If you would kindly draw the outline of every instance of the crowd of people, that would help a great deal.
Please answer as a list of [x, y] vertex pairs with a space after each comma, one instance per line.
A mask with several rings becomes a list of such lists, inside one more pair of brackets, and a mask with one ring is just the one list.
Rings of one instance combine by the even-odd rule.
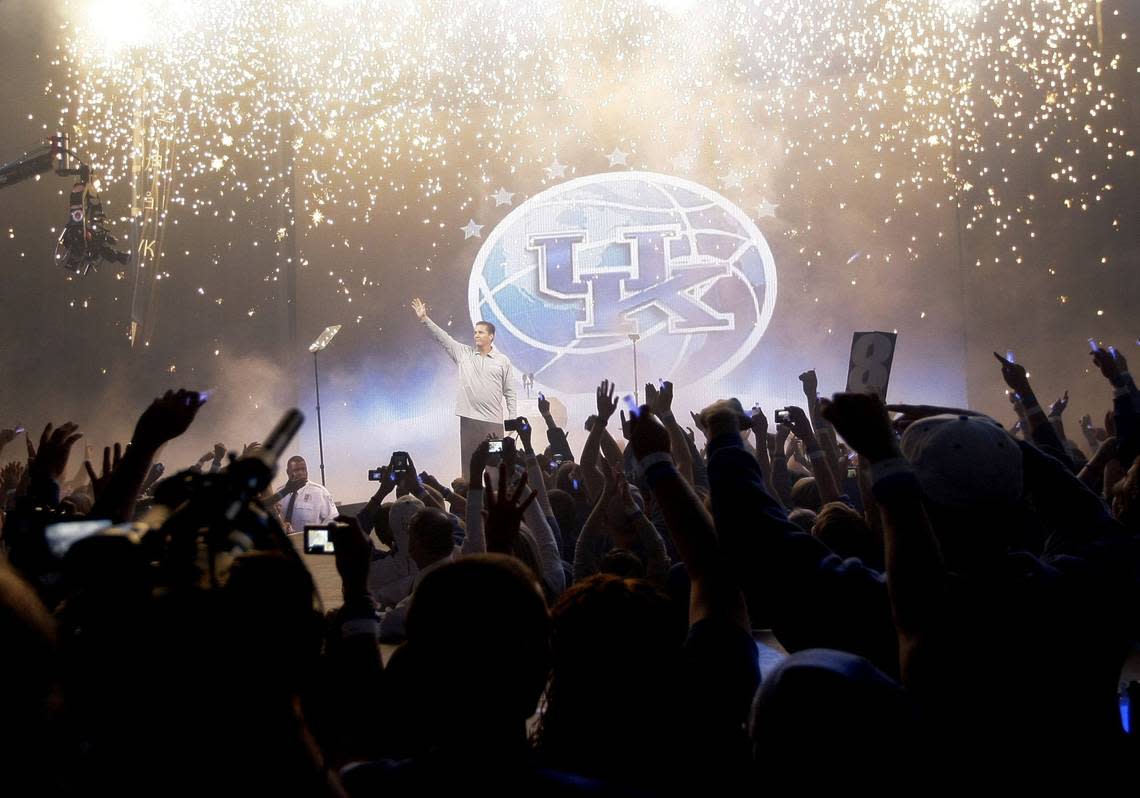
[[[1121, 716], [1120, 671], [1140, 636], [1140, 395], [1120, 352], [1097, 348], [1091, 358], [1106, 380], [1104, 426], [1081, 418], [1079, 442], [1065, 434], [1067, 396], [1043, 408], [1022, 366], [996, 355], [1017, 418], [1013, 427], [964, 408], [885, 404], [873, 393], [820, 397], [814, 371], [801, 374], [805, 402], [773, 413], [726, 398], [678, 419], [671, 384], [645, 385], [645, 405], [620, 415], [612, 384], [602, 380], [578, 450], [540, 399], [548, 446], [538, 446], [529, 419], [516, 419], [517, 435], [477, 445], [464, 473], [450, 480], [419, 471], [403, 451], [379, 472], [374, 495], [356, 515], [342, 515], [299, 457], [282, 459], [280, 440], [229, 454], [220, 443], [193, 465], [170, 476], [156, 460], [164, 444], [190, 429], [205, 395], [170, 391], [142, 412], [130, 441], [68, 468], [82, 432], [70, 422], [27, 437], [27, 453], [0, 469], [3, 512], [0, 605], [3, 782], [11, 795], [220, 793], [391, 796], [460, 788], [497, 793], [653, 795], [829, 785], [898, 791], [964, 784], [1001, 774], [1022, 783], [1074, 777], [1090, 784], [1131, 769], [1140, 749]], [[292, 535], [313, 524], [328, 524], [344, 602], [327, 612]], [[764, 670], [756, 630], [771, 630], [782, 651]], [[286, 483], [273, 489], [280, 458]], [[5, 428], [0, 450], [19, 434]]]

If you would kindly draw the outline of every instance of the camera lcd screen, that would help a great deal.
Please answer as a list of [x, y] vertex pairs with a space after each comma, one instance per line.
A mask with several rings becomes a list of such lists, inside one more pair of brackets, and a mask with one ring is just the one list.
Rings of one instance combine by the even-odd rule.
[[304, 546], [306, 554], [334, 554], [334, 547], [328, 526], [306, 526]]
[[108, 520], [82, 520], [84, 521], [64, 522], [48, 525], [45, 530], [45, 539], [52, 554], [62, 558], [74, 543], [110, 527], [112, 523]]

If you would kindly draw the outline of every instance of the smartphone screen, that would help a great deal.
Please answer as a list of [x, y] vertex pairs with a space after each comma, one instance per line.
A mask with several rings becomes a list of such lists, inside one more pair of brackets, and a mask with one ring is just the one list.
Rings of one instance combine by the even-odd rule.
[[492, 440], [488, 442], [488, 449], [489, 453], [496, 454], [501, 454], [503, 450], [503, 440]]
[[84, 520], [80, 521], [58, 523], [47, 526], [45, 530], [45, 538], [49, 548], [53, 555], [62, 558], [74, 543], [82, 539], [93, 535], [111, 526], [111, 522], [107, 520]]
[[306, 525], [304, 532], [304, 549], [306, 554], [312, 554], [316, 555], [325, 554], [334, 554], [334, 547], [328, 526]]

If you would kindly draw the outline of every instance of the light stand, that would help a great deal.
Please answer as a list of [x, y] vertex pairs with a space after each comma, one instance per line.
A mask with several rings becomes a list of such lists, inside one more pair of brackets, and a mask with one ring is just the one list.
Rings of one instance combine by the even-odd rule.
[[310, 345], [309, 350], [314, 355], [314, 375], [316, 394], [316, 405], [319, 451], [320, 461], [321, 483], [325, 486], [325, 466], [323, 456], [323, 438], [319, 389], [318, 353], [324, 350], [341, 328], [341, 324], [326, 327], [319, 337]]
[[628, 337], [632, 344], [633, 360], [634, 397], [636, 403], [640, 408], [639, 393], [638, 359], [637, 358], [637, 341], [641, 339], [639, 334], [629, 334]]

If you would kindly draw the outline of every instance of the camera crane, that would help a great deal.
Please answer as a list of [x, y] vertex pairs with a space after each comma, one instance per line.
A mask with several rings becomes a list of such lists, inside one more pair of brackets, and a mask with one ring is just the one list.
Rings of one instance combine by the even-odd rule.
[[68, 146], [66, 134], [57, 133], [46, 142], [15, 160], [0, 166], [0, 190], [53, 170], [60, 177], [76, 176], [77, 180], [71, 189], [69, 217], [55, 248], [54, 258], [56, 263], [77, 274], [85, 274], [96, 269], [101, 261], [117, 262], [126, 265], [130, 260], [130, 253], [116, 250], [117, 239], [106, 229], [106, 221], [90, 170]]

